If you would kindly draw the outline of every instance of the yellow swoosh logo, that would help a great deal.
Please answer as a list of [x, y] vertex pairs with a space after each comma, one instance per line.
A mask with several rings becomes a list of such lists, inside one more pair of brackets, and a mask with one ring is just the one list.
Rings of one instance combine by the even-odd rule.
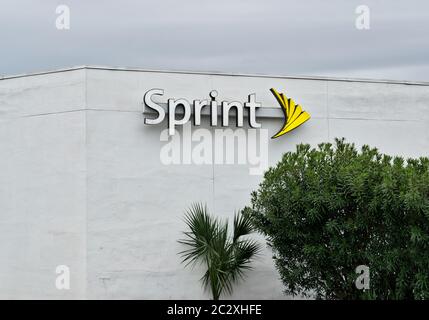
[[283, 126], [271, 139], [277, 138], [283, 135], [288, 132], [289, 132], [298, 127], [305, 122], [310, 119], [310, 114], [302, 109], [301, 105], [295, 104], [294, 100], [286, 97], [283, 93], [279, 93], [273, 88], [269, 89], [273, 94], [278, 102], [281, 106], [285, 117], [285, 121]]

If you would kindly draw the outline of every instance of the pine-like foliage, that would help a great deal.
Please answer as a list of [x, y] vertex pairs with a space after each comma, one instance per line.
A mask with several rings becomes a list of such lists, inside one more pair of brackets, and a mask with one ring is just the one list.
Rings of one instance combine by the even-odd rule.
[[[266, 172], [258, 190], [252, 193], [252, 206], [245, 209], [257, 229], [264, 234], [273, 250], [275, 263], [285, 287], [285, 292], [291, 294], [312, 295], [326, 299], [429, 299], [429, 158], [407, 159], [380, 154], [377, 149], [364, 146], [359, 152], [353, 145], [337, 139], [334, 145], [328, 143], [320, 144], [316, 150], [307, 145], [298, 145], [295, 152], [287, 152], [278, 164]], [[354, 269], [359, 265], [368, 265], [370, 272], [370, 289], [365, 291], [356, 289], [355, 282], [357, 275]]]

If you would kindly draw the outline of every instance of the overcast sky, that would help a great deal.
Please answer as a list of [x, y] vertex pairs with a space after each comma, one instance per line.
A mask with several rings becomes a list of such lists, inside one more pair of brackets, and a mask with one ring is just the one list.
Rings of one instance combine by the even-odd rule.
[[[70, 1], [34, 0], [0, 0], [0, 75], [34, 72], [79, 65], [100, 65], [171, 70], [215, 71], [241, 73], [256, 73], [286, 75], [305, 75], [429, 81], [429, 0], [324, 0], [303, 0], [299, 1], [279, 0], [159, 0], [155, 1], [141, 0], [76, 0]], [[363, 4], [370, 8], [370, 30], [359, 30], [355, 27], [356, 7]], [[56, 7], [62, 3], [70, 7], [70, 30], [58, 30], [55, 23], [57, 18]]]

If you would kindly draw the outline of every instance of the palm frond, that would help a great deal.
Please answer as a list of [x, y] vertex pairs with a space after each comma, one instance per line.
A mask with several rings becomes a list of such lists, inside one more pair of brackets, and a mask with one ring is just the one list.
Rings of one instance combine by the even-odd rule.
[[186, 212], [184, 220], [190, 230], [191, 231], [184, 232], [185, 239], [179, 241], [179, 243], [184, 244], [190, 248], [179, 253], [182, 256], [183, 260], [186, 264], [195, 263], [206, 258], [213, 239], [219, 231], [219, 224], [217, 220], [212, 218], [208, 213], [207, 205], [206, 207], [201, 204], [193, 204]]
[[252, 225], [252, 222], [249, 216], [238, 213], [237, 212], [234, 216], [233, 228], [234, 232], [233, 237], [233, 242], [235, 242], [242, 236], [248, 235], [248, 234], [252, 233], [254, 229]]

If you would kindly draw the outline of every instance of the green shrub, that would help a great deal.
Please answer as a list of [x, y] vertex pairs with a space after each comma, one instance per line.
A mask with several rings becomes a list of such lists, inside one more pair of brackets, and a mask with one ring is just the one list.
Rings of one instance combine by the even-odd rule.
[[[365, 146], [359, 151], [353, 145], [337, 139], [335, 145], [324, 143], [313, 149], [308, 145], [298, 145], [295, 152], [286, 152], [278, 164], [266, 172], [258, 191], [252, 193], [251, 207], [245, 208], [244, 213], [250, 216], [255, 227], [267, 237], [268, 243], [273, 249], [275, 263], [288, 294], [314, 295], [318, 298], [333, 299], [429, 299], [429, 158], [405, 159], [381, 154], [376, 149]], [[363, 291], [356, 288], [355, 282], [357, 275], [354, 269], [359, 265], [368, 265], [370, 272], [370, 289]]]

